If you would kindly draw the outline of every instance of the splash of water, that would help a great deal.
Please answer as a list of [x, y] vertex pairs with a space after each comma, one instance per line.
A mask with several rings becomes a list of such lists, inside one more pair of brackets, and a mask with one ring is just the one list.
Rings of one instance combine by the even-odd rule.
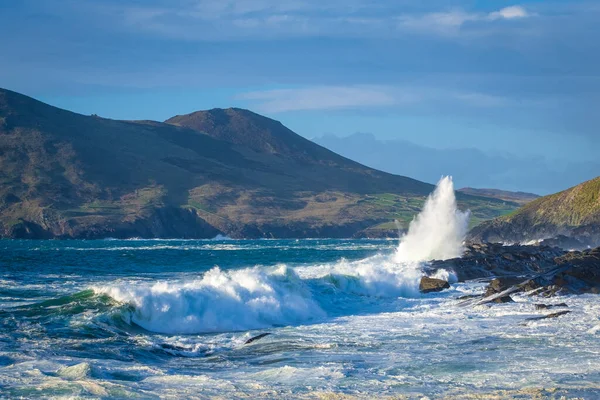
[[463, 242], [467, 232], [470, 211], [461, 212], [457, 207], [452, 177], [446, 176], [439, 181], [435, 190], [427, 199], [423, 209], [411, 222], [408, 231], [402, 238], [396, 254], [396, 261], [401, 262], [413, 262], [437, 259], [442, 260], [461, 256], [463, 249]]
[[[417, 297], [419, 282], [424, 273], [420, 261], [453, 258], [461, 255], [469, 214], [457, 209], [452, 179], [444, 176], [427, 200], [421, 213], [411, 222], [408, 233], [402, 238], [395, 258], [382, 254], [362, 260], [293, 268], [282, 265], [275, 267], [258, 267], [225, 271], [215, 268], [207, 272], [198, 280], [183, 282], [160, 282], [153, 285], [131, 284], [94, 287], [95, 293], [108, 295], [118, 301], [133, 306], [132, 311], [126, 315], [128, 320], [150, 331], [168, 334], [192, 334], [214, 332], [225, 332], [310, 323], [321, 320], [330, 313], [353, 313], [357, 304], [350, 302], [340, 307], [336, 298], [340, 295], [359, 298], [368, 297]], [[439, 270], [434, 277], [451, 281], [453, 277], [449, 271]]]

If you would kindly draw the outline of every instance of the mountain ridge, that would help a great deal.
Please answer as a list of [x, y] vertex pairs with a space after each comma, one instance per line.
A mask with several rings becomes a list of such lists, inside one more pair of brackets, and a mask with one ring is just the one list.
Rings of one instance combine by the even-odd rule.
[[[151, 121], [122, 121], [73, 113], [8, 90], [0, 89], [0, 237], [46, 238], [169, 237], [207, 238], [222, 234], [238, 237], [348, 237], [362, 235], [365, 230], [377, 235], [382, 231], [396, 232], [385, 227], [396, 219], [408, 224], [434, 185], [368, 168], [330, 151], [299, 136], [278, 122], [246, 110], [232, 109], [202, 111], [169, 119], [170, 123]], [[459, 194], [459, 203], [466, 208], [472, 208], [477, 219], [487, 219], [513, 210], [517, 205], [477, 197]]]

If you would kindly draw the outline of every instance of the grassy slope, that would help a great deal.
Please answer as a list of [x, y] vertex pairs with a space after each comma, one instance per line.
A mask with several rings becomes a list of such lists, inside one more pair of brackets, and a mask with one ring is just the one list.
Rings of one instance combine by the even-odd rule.
[[[408, 178], [388, 174], [368, 168], [329, 151], [297, 135], [277, 122], [245, 110], [214, 110], [194, 114], [203, 123], [201, 132], [197, 126], [186, 127], [185, 116], [178, 117], [177, 125], [147, 121], [137, 122], [117, 121], [81, 115], [50, 106], [10, 91], [0, 90], [0, 236], [39, 235], [73, 237], [134, 236], [209, 236], [218, 231], [241, 236], [345, 236], [369, 227], [383, 225], [396, 218], [409, 222], [433, 186]], [[474, 209], [477, 218], [486, 219], [515, 209], [515, 204], [461, 195], [460, 204]], [[210, 225], [215, 228], [188, 229], [190, 225]], [[165, 209], [176, 210], [166, 214], [158, 212]]]
[[516, 203], [524, 205], [540, 197], [540, 196], [535, 194], [523, 192], [516, 192], [494, 189], [479, 189], [466, 187], [458, 190], [460, 192], [476, 196], [493, 198]]
[[535, 200], [521, 209], [505, 217], [504, 220], [508, 222], [514, 221], [525, 217], [535, 225], [540, 224], [549, 224], [560, 226], [574, 227], [589, 224], [600, 223], [600, 177], [583, 183], [567, 190]]
[[[295, 220], [303, 219], [328, 220], [328, 216], [334, 211], [330, 218], [338, 218], [340, 222], [350, 219], [379, 220], [368, 231], [376, 235], [379, 230], [387, 231], [396, 229], [396, 219], [402, 227], [407, 227], [414, 216], [421, 208], [427, 195], [433, 188], [430, 184], [426, 187], [417, 185], [418, 181], [381, 172], [351, 161], [296, 134], [278, 122], [264, 117], [246, 110], [232, 108], [224, 110], [217, 109], [173, 117], [164, 122], [174, 125], [188, 127], [209, 136], [251, 149], [259, 154], [275, 154], [279, 157], [319, 166], [342, 164], [344, 169], [360, 172], [371, 185], [378, 180], [386, 183], [377, 187], [364, 188], [364, 179], [348, 181], [343, 194], [335, 190], [328, 190], [319, 196], [299, 194], [299, 198], [306, 206], [289, 214], [288, 218]], [[519, 206], [514, 202], [477, 196], [465, 195], [458, 193], [459, 207], [472, 210], [471, 225], [514, 211]], [[242, 219], [254, 212], [251, 206], [227, 207], [227, 213]], [[328, 185], [340, 181], [334, 177], [327, 177]], [[324, 169], [318, 168], [318, 175], [322, 174]], [[335, 201], [326, 201], [322, 199], [335, 199]], [[260, 220], [260, 215], [252, 217]]]
[[518, 210], [498, 219], [484, 223], [472, 231], [472, 236], [482, 238], [493, 237], [500, 240], [513, 240], [534, 239], [538, 237], [567, 232], [574, 229], [579, 229], [583, 227], [592, 227], [600, 225], [600, 177], [599, 177], [561, 192], [534, 200]]

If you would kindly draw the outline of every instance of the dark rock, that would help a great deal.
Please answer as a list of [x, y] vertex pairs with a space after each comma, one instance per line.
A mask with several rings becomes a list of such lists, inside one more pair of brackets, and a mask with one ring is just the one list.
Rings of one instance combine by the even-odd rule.
[[453, 270], [460, 281], [485, 278], [517, 276], [532, 277], [556, 268], [555, 258], [563, 256], [566, 252], [557, 248], [542, 246], [505, 246], [495, 243], [468, 243], [463, 257], [447, 260], [431, 262], [430, 268], [433, 272], [439, 269]]
[[465, 295], [457, 298], [457, 300], [467, 300], [471, 299], [478, 298], [482, 297], [482, 295]]
[[554, 284], [561, 286], [570, 285], [575, 293], [598, 293], [600, 290], [600, 247], [582, 252], [569, 252], [555, 260], [556, 264], [560, 266], [567, 266], [564, 270], [557, 274], [554, 280]]
[[520, 286], [523, 292], [532, 292], [532, 294], [536, 294], [539, 290], [539, 289], [543, 288], [538, 280], [534, 279], [529, 279], [521, 284]]
[[457, 275], [459, 281], [478, 279], [492, 279], [487, 288], [484, 296], [488, 297], [502, 292], [514, 286], [509, 294], [520, 292], [547, 297], [564, 294], [600, 293], [600, 248], [593, 249], [580, 252], [576, 251], [568, 252], [555, 248], [544, 246], [504, 246], [500, 244], [478, 243], [471, 243], [467, 245], [463, 257], [440, 261], [433, 261], [429, 266], [426, 272], [430, 274], [442, 269], [451, 270]]
[[504, 297], [499, 297], [493, 300], [492, 301], [492, 302], [497, 303], [507, 303], [514, 302], [514, 301], [511, 296], [502, 296]]
[[484, 295], [486, 297], [502, 292], [515, 285], [520, 284], [523, 280], [523, 278], [511, 277], [500, 277], [492, 280], [489, 284]]
[[245, 343], [245, 344], [249, 344], [256, 341], [261, 339], [269, 335], [271, 335], [271, 333], [263, 333], [248, 339]]
[[554, 237], [542, 240], [539, 244], [554, 247], [558, 247], [563, 249], [574, 250], [582, 250], [587, 248], [591, 245], [592, 241], [587, 240], [583, 237], [573, 237], [562, 235], [558, 235]]
[[560, 317], [561, 316], [570, 313], [570, 311], [568, 310], [563, 310], [565, 311], [560, 311], [558, 312], [545, 315], [541, 316], [528, 318], [527, 321], [533, 321], [547, 319]]
[[557, 304], [536, 304], [534, 305], [537, 311], [538, 310], [544, 309], [559, 308], [565, 308], [569, 306], [565, 303], [559, 303]]
[[422, 277], [420, 283], [419, 290], [423, 293], [438, 292], [451, 287], [448, 282], [443, 280], [432, 278], [426, 277]]

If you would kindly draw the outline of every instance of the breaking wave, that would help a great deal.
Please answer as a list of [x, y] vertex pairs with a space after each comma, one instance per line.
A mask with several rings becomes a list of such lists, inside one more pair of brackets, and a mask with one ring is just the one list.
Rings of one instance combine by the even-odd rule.
[[185, 282], [161, 282], [153, 284], [120, 284], [94, 288], [95, 293], [107, 295], [119, 302], [133, 306], [127, 317], [128, 321], [149, 331], [168, 334], [216, 333], [312, 323], [340, 314], [340, 301], [344, 299], [341, 314], [352, 314], [359, 311], [364, 297], [394, 298], [419, 296], [418, 285], [423, 272], [411, 265], [394, 263], [389, 256], [376, 256], [364, 260], [353, 262], [342, 261], [336, 264], [306, 267], [296, 269], [283, 265], [269, 268], [261, 267], [224, 271], [216, 267], [204, 274], [201, 279]]
[[[360, 309], [356, 299], [362, 296], [395, 298], [419, 296], [418, 285], [423, 273], [420, 262], [436, 258], [448, 258], [460, 255], [469, 215], [457, 210], [452, 179], [446, 176], [440, 180], [436, 189], [427, 200], [423, 210], [412, 222], [408, 232], [401, 240], [395, 256], [381, 255], [354, 262], [341, 261], [335, 264], [315, 265], [294, 269], [284, 265], [270, 268], [252, 268], [224, 271], [216, 267], [204, 274], [201, 279], [184, 283], [162, 282], [151, 285], [121, 285], [97, 288], [96, 292], [106, 294], [118, 301], [132, 305], [131, 322], [153, 332], [176, 334], [236, 331], [315, 322], [340, 309], [335, 300], [347, 296], [355, 296], [347, 300]], [[451, 271], [437, 271], [435, 276], [452, 279]], [[356, 309], [345, 309], [345, 313], [360, 311]]]

